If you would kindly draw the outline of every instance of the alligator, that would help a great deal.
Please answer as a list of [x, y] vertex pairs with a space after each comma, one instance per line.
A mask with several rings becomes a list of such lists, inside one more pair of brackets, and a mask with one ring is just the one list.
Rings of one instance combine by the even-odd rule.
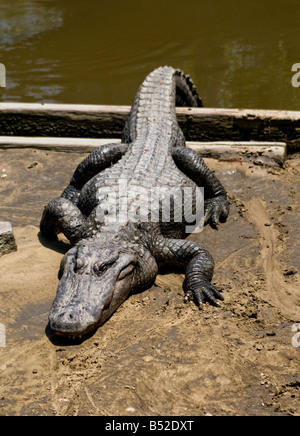
[[[200, 307], [207, 302], [217, 306], [223, 297], [219, 290], [211, 284], [214, 267], [214, 260], [208, 251], [200, 244], [187, 239], [187, 224], [199, 218], [195, 214], [198, 188], [204, 187], [203, 208], [203, 222], [217, 228], [220, 222], [225, 222], [230, 211], [226, 192], [222, 184], [197, 153], [186, 147], [184, 135], [176, 120], [176, 106], [202, 107], [202, 102], [190, 77], [171, 67], [159, 67], [148, 75], [138, 90], [123, 130], [121, 142], [104, 145], [94, 150], [78, 165], [68, 185], [61, 195], [51, 201], [44, 209], [40, 225], [41, 233], [48, 238], [56, 238], [61, 232], [70, 240], [71, 247], [61, 261], [57, 293], [49, 314], [50, 329], [54, 334], [71, 337], [80, 337], [89, 333], [105, 322], [130, 294], [147, 289], [154, 283], [159, 269], [185, 273], [183, 288], [186, 301], [193, 300]], [[158, 202], [157, 215], [151, 219], [147, 194], [156, 190], [171, 195], [169, 220], [163, 219], [162, 202]], [[188, 187], [193, 212], [180, 220], [174, 218], [174, 207], [180, 193]], [[122, 212], [116, 220], [116, 208]]]

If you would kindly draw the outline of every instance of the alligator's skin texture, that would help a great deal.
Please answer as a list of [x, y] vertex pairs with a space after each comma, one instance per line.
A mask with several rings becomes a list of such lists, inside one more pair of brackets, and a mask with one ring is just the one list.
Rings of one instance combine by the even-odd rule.
[[[127, 191], [131, 193], [142, 187], [147, 193], [152, 189], [192, 188], [193, 195], [191, 199], [194, 209], [196, 186], [205, 188], [205, 221], [216, 227], [227, 219], [229, 207], [224, 187], [196, 153], [186, 148], [183, 134], [177, 123], [175, 106], [202, 106], [192, 81], [180, 71], [169, 67], [155, 69], [145, 80], [136, 96], [124, 129], [122, 143], [106, 145], [95, 150], [78, 166], [69, 184], [60, 197], [51, 201], [45, 208], [40, 226], [42, 234], [54, 239], [60, 231], [65, 234], [73, 246], [64, 257], [61, 264], [58, 291], [49, 316], [51, 329], [58, 334], [70, 336], [83, 335], [105, 321], [127, 297], [132, 292], [151, 286], [154, 282], [159, 268], [166, 267], [171, 270], [185, 272], [184, 291], [187, 299], [194, 299], [200, 306], [206, 301], [216, 305], [222, 296], [211, 283], [214, 266], [213, 258], [206, 249], [199, 244], [184, 239], [186, 222], [161, 222], [151, 222], [148, 217], [137, 221], [129, 218], [122, 223], [112, 223], [105, 214], [108, 199], [115, 195], [118, 200], [125, 194], [120, 191], [119, 179], [127, 183]], [[128, 200], [127, 211], [136, 212], [139, 217], [141, 200], [134, 197]]]

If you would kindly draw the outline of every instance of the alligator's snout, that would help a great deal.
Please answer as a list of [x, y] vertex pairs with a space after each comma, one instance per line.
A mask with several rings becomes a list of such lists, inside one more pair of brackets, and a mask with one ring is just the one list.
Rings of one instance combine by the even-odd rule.
[[50, 328], [55, 334], [72, 337], [81, 336], [88, 333], [106, 320], [128, 296], [132, 288], [132, 280], [136, 264], [136, 255], [130, 252], [124, 253], [113, 247], [98, 247], [93, 243], [84, 241], [71, 249], [65, 256], [61, 265], [61, 277], [58, 287], [56, 296], [49, 315]]
[[49, 321], [50, 327], [52, 331], [59, 335], [68, 336], [79, 336], [87, 332], [92, 329], [95, 324], [97, 323], [97, 319], [90, 314], [86, 310], [84, 316], [82, 311], [75, 307], [68, 307], [58, 311], [52, 310], [49, 316]]

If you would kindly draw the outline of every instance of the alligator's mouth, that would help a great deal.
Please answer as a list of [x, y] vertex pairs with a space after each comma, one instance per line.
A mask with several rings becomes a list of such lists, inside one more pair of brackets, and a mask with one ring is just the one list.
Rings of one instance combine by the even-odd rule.
[[49, 316], [49, 323], [52, 333], [62, 336], [72, 337], [74, 338], [88, 334], [106, 321], [117, 308], [127, 297], [131, 291], [132, 287], [132, 280], [137, 263], [136, 258], [132, 255], [121, 253], [114, 262], [107, 261], [101, 262], [86, 262], [86, 257], [83, 258], [85, 263], [71, 253], [70, 258], [65, 262], [65, 266], [57, 290], [57, 294], [52, 306]]

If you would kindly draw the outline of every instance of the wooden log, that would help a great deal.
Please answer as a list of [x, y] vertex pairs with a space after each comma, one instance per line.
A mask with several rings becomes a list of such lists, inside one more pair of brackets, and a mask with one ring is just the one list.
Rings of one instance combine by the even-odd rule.
[[[253, 161], [257, 163], [282, 165], [286, 157], [286, 143], [258, 142], [197, 142], [187, 141], [186, 145], [194, 150], [203, 157], [207, 157], [216, 158], [220, 160], [230, 160]], [[0, 136], [0, 149], [16, 148], [14, 149], [31, 148], [45, 150], [51, 150], [69, 152], [90, 152], [97, 147], [114, 142], [120, 142], [120, 139], [86, 138], [70, 138], [38, 137], [18, 137]]]
[[[130, 106], [71, 105], [65, 104], [11, 103], [0, 103], [0, 135], [25, 136], [43, 136], [89, 138], [120, 138], [126, 118], [130, 110]], [[285, 142], [289, 153], [300, 149], [300, 111], [289, 111], [211, 108], [176, 108], [178, 122], [184, 133], [187, 141], [268, 141]]]

